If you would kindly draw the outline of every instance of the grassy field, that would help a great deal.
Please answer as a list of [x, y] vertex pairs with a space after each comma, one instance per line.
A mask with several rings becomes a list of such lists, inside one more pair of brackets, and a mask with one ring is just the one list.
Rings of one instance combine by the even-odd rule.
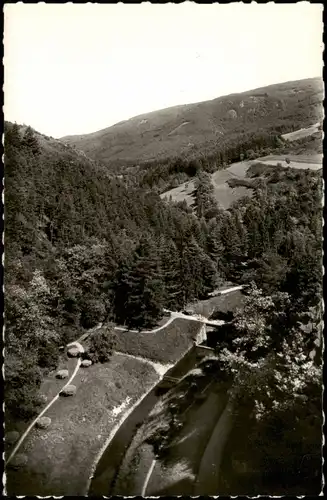
[[322, 169], [322, 165], [320, 164], [309, 163], [303, 162], [293, 161], [289, 164], [283, 159], [284, 160], [281, 159], [277, 160], [263, 160], [262, 163], [269, 165], [275, 165], [280, 164], [284, 167], [289, 167], [295, 169], [303, 169], [318, 170]]
[[185, 200], [188, 206], [193, 207], [195, 200], [195, 195], [194, 197], [195, 189], [195, 185], [193, 180], [189, 180], [181, 185], [166, 192], [159, 196], [163, 199], [169, 199], [171, 195], [172, 200], [177, 202]]
[[[214, 188], [214, 195], [217, 201], [222, 208], [227, 209], [231, 206], [231, 204], [246, 195], [251, 195], [251, 190], [244, 187], [238, 187], [232, 188], [228, 185], [228, 181], [236, 177], [233, 171], [233, 166], [229, 167], [229, 168], [215, 172], [211, 177]], [[195, 201], [195, 185], [193, 180], [184, 183], [179, 186], [160, 195], [162, 199], [169, 199], [171, 195], [173, 201], [178, 202], [185, 200], [188, 206], [194, 207]], [[246, 162], [241, 162], [241, 168], [244, 172], [243, 177], [245, 177], [246, 170], [245, 165]]]
[[228, 167], [226, 170], [220, 170], [212, 174], [212, 181], [214, 188], [214, 195], [218, 203], [222, 208], [227, 209], [236, 201], [245, 196], [251, 196], [252, 190], [247, 188], [243, 186], [232, 187], [227, 183], [236, 177], [234, 174]]
[[119, 418], [119, 407], [126, 402], [129, 408], [159, 377], [151, 365], [126, 357], [113, 355], [111, 361], [103, 365], [98, 364], [85, 369], [81, 368], [72, 383], [77, 387], [76, 396], [58, 399], [46, 414], [52, 419], [50, 427], [46, 430], [33, 429], [21, 447], [20, 452], [28, 456], [28, 464], [19, 470], [8, 469], [6, 480], [7, 495], [41, 495], [85, 495], [85, 490], [92, 465], [111, 430]]
[[137, 356], [141, 356], [162, 363], [173, 363], [180, 359], [183, 354], [192, 346], [194, 337], [195, 337], [202, 325], [200, 322], [177, 318], [165, 328], [155, 333], [147, 333], [143, 332], [135, 333], [124, 331], [117, 332], [117, 341], [116, 350]]
[[295, 141], [311, 135], [317, 132], [318, 131], [319, 123], [316, 123], [310, 127], [304, 128], [282, 135], [282, 138], [289, 141]]
[[[284, 167], [289, 167], [297, 169], [307, 169], [318, 170], [322, 168], [322, 154], [300, 154], [270, 155], [252, 160], [232, 163], [228, 168], [214, 172], [211, 177], [212, 182], [214, 189], [214, 196], [219, 205], [224, 209], [228, 209], [235, 202], [245, 196], [252, 196], [253, 190], [242, 185], [233, 187], [232, 180], [239, 179], [245, 179], [247, 171], [252, 164], [259, 163], [274, 165], [280, 164]], [[161, 194], [161, 198], [168, 198], [171, 196], [173, 201], [179, 202], [185, 200], [189, 207], [194, 207], [195, 199], [195, 188], [194, 181], [191, 180], [171, 190]], [[287, 156], [292, 162], [288, 165], [285, 160]]]

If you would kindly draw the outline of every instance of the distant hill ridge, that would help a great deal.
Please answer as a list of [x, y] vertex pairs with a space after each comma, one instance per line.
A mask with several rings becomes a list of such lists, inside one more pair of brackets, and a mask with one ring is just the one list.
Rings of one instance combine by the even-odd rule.
[[145, 162], [157, 159], [164, 159], [176, 156], [191, 157], [204, 148], [212, 150], [244, 133], [257, 133], [261, 131], [284, 133], [311, 125], [322, 119], [323, 81], [320, 77], [277, 84], [241, 93], [224, 96], [208, 101], [176, 106], [136, 116], [128, 120], [122, 121], [110, 127], [90, 134], [67, 136], [60, 140], [83, 151], [90, 157], [112, 166], [136, 162]]

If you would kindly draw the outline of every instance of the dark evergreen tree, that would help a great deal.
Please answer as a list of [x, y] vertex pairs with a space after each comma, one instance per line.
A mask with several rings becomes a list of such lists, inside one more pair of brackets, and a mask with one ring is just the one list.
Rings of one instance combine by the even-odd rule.
[[177, 310], [182, 307], [183, 292], [180, 277], [181, 269], [180, 260], [177, 248], [173, 241], [160, 238], [159, 245], [161, 264], [161, 269], [165, 287], [165, 306], [170, 309]]
[[39, 144], [37, 139], [35, 133], [32, 128], [28, 126], [25, 131], [24, 135], [23, 136], [22, 143], [23, 147], [25, 147], [35, 155], [39, 153], [40, 151]]
[[119, 287], [121, 286], [125, 296], [124, 305], [124, 315], [128, 326], [140, 328], [144, 326], [148, 327], [154, 325], [161, 316], [164, 303], [164, 283], [160, 267], [159, 259], [154, 244], [150, 238], [144, 237], [137, 248], [136, 253], [135, 260], [130, 270], [123, 274]]

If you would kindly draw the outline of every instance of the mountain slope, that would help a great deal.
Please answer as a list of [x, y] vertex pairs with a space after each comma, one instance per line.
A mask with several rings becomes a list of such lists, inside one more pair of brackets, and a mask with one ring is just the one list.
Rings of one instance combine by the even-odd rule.
[[280, 133], [311, 125], [322, 118], [323, 82], [319, 77], [274, 85], [242, 93], [225, 96], [209, 101], [173, 107], [137, 116], [91, 134], [63, 137], [63, 141], [83, 151], [92, 158], [102, 161], [112, 166], [127, 163], [140, 162], [177, 156], [192, 157], [199, 150], [214, 151], [246, 132], [255, 134], [259, 131], [268, 131]]

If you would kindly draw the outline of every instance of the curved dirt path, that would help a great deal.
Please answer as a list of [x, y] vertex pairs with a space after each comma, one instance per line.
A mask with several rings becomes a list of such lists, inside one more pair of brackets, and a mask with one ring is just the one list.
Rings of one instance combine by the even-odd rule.
[[[130, 329], [123, 327], [116, 327], [113, 329], [120, 331], [127, 331], [133, 333], [155, 333], [167, 327], [175, 318], [175, 316], [172, 316], [165, 324], [160, 327], [156, 328], [152, 330], [140, 330]], [[172, 313], [175, 314], [179, 314], [177, 313]], [[189, 316], [184, 316], [187, 317]]]
[[175, 312], [166, 310], [165, 312], [170, 312], [171, 316], [167, 322], [163, 325], [159, 327], [152, 330], [134, 330], [122, 327], [116, 327], [113, 329], [120, 331], [127, 331], [131, 333], [155, 333], [166, 328], [166, 327], [176, 319], [180, 318], [181, 319], [186, 319], [192, 321], [196, 321], [201, 322], [212, 325], [221, 325], [225, 323], [223, 320], [209, 320], [203, 316], [199, 316], [187, 315], [180, 312]]
[[[16, 454], [22, 444], [30, 432], [34, 427], [37, 421], [43, 416], [59, 397], [60, 392], [67, 386], [71, 384], [77, 373], [80, 367], [82, 361], [81, 358], [78, 358], [75, 368], [70, 378], [58, 392], [56, 395], [41, 412], [32, 422], [23, 434], [14, 448], [6, 462], [7, 466]], [[79, 342], [73, 342], [69, 344], [68, 343], [67, 347], [72, 346], [77, 346], [81, 353], [84, 352], [84, 348]]]

